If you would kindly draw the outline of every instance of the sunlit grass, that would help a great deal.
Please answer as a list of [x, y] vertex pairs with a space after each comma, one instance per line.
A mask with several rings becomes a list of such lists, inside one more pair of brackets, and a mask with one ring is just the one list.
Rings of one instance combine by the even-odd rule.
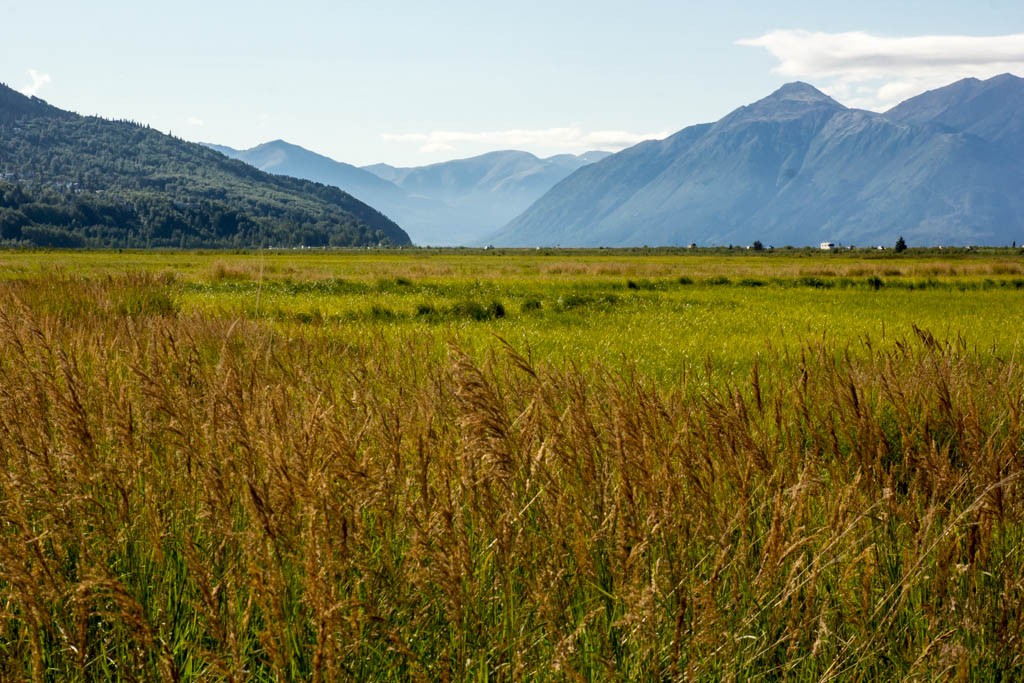
[[[559, 361], [633, 362], [646, 371], [667, 377], [684, 365], [709, 359], [727, 366], [746, 366], [756, 355], [791, 353], [809, 341], [884, 340], [907, 334], [914, 324], [952, 338], [961, 333], [997, 353], [1013, 353], [1017, 344], [1024, 284], [1002, 260], [978, 260], [954, 267], [931, 259], [883, 261], [868, 259], [827, 267], [827, 256], [814, 266], [815, 258], [708, 257], [708, 264], [692, 256], [654, 257], [582, 257], [578, 263], [566, 257], [451, 255], [428, 257], [333, 257], [334, 267], [304, 264], [309, 277], [256, 275], [250, 266], [237, 266], [238, 276], [223, 277], [218, 261], [211, 276], [187, 281], [179, 293], [184, 307], [206, 313], [377, 330], [386, 333], [410, 328], [441, 338], [455, 336], [468, 345], [489, 345], [496, 334]], [[504, 310], [500, 318], [473, 319], [458, 312], [467, 301], [486, 307], [498, 302]], [[298, 269], [281, 265], [278, 272]]]
[[350, 253], [299, 254], [3, 253], [0, 268], [0, 680], [550, 680], [1017, 680], [1024, 674], [1024, 459], [1024, 368], [1019, 357], [1023, 291], [1013, 254], [903, 257], [612, 253]]

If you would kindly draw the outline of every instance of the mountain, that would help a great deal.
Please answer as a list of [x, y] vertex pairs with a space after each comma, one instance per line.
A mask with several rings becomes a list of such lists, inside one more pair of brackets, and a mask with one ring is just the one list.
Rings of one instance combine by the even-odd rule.
[[0, 83], [0, 123], [9, 124], [23, 118], [49, 118], [53, 119], [66, 118], [72, 115], [50, 105], [37, 97], [28, 97]]
[[268, 172], [312, 180], [336, 186], [380, 210], [403, 225], [416, 244], [447, 246], [472, 244], [478, 242], [524, 210], [556, 183], [580, 167], [607, 156], [605, 152], [589, 152], [578, 156], [565, 154], [543, 159], [525, 152], [503, 151], [421, 167], [402, 168], [381, 164], [358, 168], [277, 139], [245, 151], [207, 143], [212, 149]]
[[327, 157], [282, 140], [274, 140], [246, 150], [238, 150], [227, 146], [203, 143], [208, 148], [271, 174], [304, 179], [337, 187], [379, 210], [402, 225], [415, 244], [459, 244], [457, 230], [451, 228], [450, 208], [442, 202], [410, 195], [406, 191], [368, 171]]
[[492, 202], [497, 198], [507, 201], [521, 201], [541, 194], [570, 173], [602, 156], [601, 152], [593, 152], [578, 156], [565, 154], [543, 159], [526, 152], [509, 150], [492, 152], [475, 157], [410, 168], [395, 168], [384, 164], [366, 168], [411, 193], [440, 199], [455, 205], [469, 206]]
[[[454, 239], [446, 242], [450, 244], [470, 244], [483, 242], [485, 237], [527, 208], [554, 185], [576, 170], [608, 155], [604, 152], [595, 151], [577, 155], [566, 154], [543, 158], [522, 151], [506, 150], [421, 167], [401, 168], [380, 164], [365, 168], [383, 179], [388, 180], [413, 196], [443, 203], [447, 210], [424, 218], [424, 224], [432, 223], [433, 232], [446, 228]], [[416, 221], [410, 220], [409, 225], [417, 225]]]
[[[338, 187], [369, 204], [378, 207], [405, 199], [407, 194], [393, 184], [370, 172], [349, 164], [335, 161], [327, 157], [281, 140], [274, 140], [246, 150], [236, 150], [225, 146], [206, 144], [210, 148], [269, 173], [304, 179]], [[388, 213], [387, 209], [382, 209], [384, 213]]]
[[403, 245], [409, 243], [409, 236], [393, 221], [334, 186], [264, 173], [202, 146], [177, 139], [136, 123], [78, 116], [0, 85], [0, 241], [45, 246], [138, 247], [206, 247]]
[[1021, 79], [1010, 76], [980, 82], [983, 87], [955, 83], [948, 92], [903, 104], [885, 114], [849, 109], [806, 83], [789, 83], [760, 101], [741, 107], [715, 123], [689, 127], [664, 140], [646, 142], [575, 171], [489, 239], [499, 245], [614, 246], [688, 244], [814, 244], [824, 241], [860, 244], [893, 243], [900, 234], [912, 244], [1004, 244], [1024, 236], [1024, 163], [1010, 141], [1019, 122]]
[[903, 102], [887, 112], [885, 116], [891, 120], [914, 125], [932, 124], [949, 131], [968, 133], [998, 144], [1012, 147], [1024, 152], [1024, 80], [1008, 73], [984, 81], [972, 78], [962, 80], [945, 87], [927, 92]]

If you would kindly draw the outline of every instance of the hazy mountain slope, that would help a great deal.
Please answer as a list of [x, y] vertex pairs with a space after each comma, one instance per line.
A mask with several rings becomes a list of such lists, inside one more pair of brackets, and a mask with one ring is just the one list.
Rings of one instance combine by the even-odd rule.
[[249, 246], [407, 244], [410, 238], [393, 221], [335, 187], [267, 174], [196, 144], [188, 143], [137, 124], [75, 115], [23, 96], [0, 85], [0, 238], [7, 241], [62, 246]]
[[406, 197], [406, 193], [392, 183], [381, 179], [376, 175], [352, 165], [337, 161], [282, 140], [274, 140], [247, 150], [237, 150], [224, 146], [208, 144], [207, 146], [232, 158], [237, 159], [269, 173], [310, 180], [339, 187], [362, 201], [377, 207], [381, 200], [396, 201]]
[[965, 79], [945, 87], [927, 92], [906, 101], [886, 112], [885, 116], [891, 120], [914, 125], [934, 124], [952, 131], [972, 134], [994, 143], [1010, 146], [1018, 150], [1024, 150], [1024, 79], [1010, 74], [1005, 74], [987, 80]]
[[525, 209], [553, 185], [580, 167], [602, 157], [606, 153], [592, 152], [580, 156], [564, 155], [542, 159], [526, 152], [504, 151], [422, 167], [399, 168], [381, 164], [359, 168], [277, 139], [248, 150], [236, 150], [229, 147], [207, 144], [212, 149], [271, 173], [307, 179], [336, 186], [378, 209], [402, 225], [417, 245], [462, 245], [476, 243]]
[[225, 146], [203, 143], [208, 147], [270, 173], [311, 180], [338, 187], [379, 210], [403, 226], [413, 243], [420, 245], [454, 245], [479, 236], [475, 232], [466, 238], [460, 215], [455, 215], [446, 203], [426, 197], [413, 196], [393, 183], [365, 170], [343, 162], [339, 162], [299, 146], [277, 140], [246, 150], [238, 150]]
[[[714, 124], [690, 127], [663, 141], [643, 143], [572, 174], [490, 239], [497, 245], [577, 245], [746, 244], [758, 239], [766, 244], [813, 244], [826, 240], [853, 243], [892, 243], [900, 233], [916, 243], [1008, 243], [1024, 234], [1024, 199], [1018, 190], [1024, 180], [1021, 158], [1005, 146], [934, 123], [904, 123], [898, 117], [848, 109], [807, 84], [794, 83], [751, 105], [740, 108]], [[974, 88], [966, 87], [964, 97], [973, 96]], [[992, 112], [991, 121], [1004, 120]]]
[[[423, 225], [431, 224], [431, 231], [436, 232], [448, 225], [449, 235], [457, 236], [458, 240], [443, 242], [450, 244], [469, 244], [481, 242], [485, 237], [527, 208], [554, 185], [574, 171], [608, 155], [598, 151], [577, 155], [560, 155], [543, 159], [526, 152], [508, 150], [420, 167], [403, 168], [380, 164], [363, 168], [395, 184], [413, 196], [444, 203], [448, 210], [420, 218]], [[408, 219], [403, 225], [416, 226], [417, 222]]]
[[[749, 220], [801, 171], [817, 132], [843, 107], [809, 86], [794, 84], [782, 88], [772, 96], [734, 112], [709, 128], [697, 142], [675, 157], [671, 163], [603, 222], [603, 234], [617, 243], [663, 244], [667, 236], [670, 243], [706, 242], [723, 243], [740, 240]], [[644, 215], [647, 219], [640, 225], [636, 220], [636, 215]], [[691, 207], [680, 215], [681, 206]]]
[[520, 196], [538, 196], [574, 170], [590, 163], [581, 157], [570, 155], [560, 155], [546, 159], [541, 159], [527, 152], [508, 150], [493, 152], [470, 158], [438, 163], [422, 167], [406, 168], [387, 167], [384, 177], [411, 193], [443, 200], [453, 204], [471, 204], [482, 196], [510, 198]]
[[[647, 141], [580, 169], [560, 182], [508, 226], [490, 238], [495, 244], [523, 246], [550, 245], [603, 244], [593, 228], [613, 214], [637, 192], [648, 184], [705, 133], [710, 125], [689, 127], [662, 141]], [[556, 226], [557, 236], [549, 235], [549, 226]]]
[[1014, 239], [1013, 225], [1020, 226], [1019, 212], [1024, 208], [1022, 197], [995, 189], [1024, 180], [1021, 164], [995, 145], [961, 134], [939, 133], [919, 127], [896, 124], [870, 112], [848, 111], [834, 117], [818, 137], [804, 161], [803, 169], [751, 218], [750, 224], [762, 226], [777, 244], [814, 244], [825, 240], [853, 244], [891, 244], [900, 233], [914, 244], [947, 244], [1008, 243]]

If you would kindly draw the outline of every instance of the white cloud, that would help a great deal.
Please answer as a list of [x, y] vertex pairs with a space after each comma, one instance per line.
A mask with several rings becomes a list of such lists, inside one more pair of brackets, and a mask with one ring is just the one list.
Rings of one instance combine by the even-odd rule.
[[51, 82], [51, 77], [49, 74], [41, 73], [34, 69], [29, 69], [28, 73], [32, 81], [30, 85], [24, 87], [19, 91], [23, 94], [30, 97], [37, 95], [40, 89]]
[[188, 124], [192, 126], [201, 127], [205, 125], [204, 120], [198, 117], [193, 116], [188, 118]]
[[933, 35], [905, 37], [884, 37], [861, 32], [827, 33], [798, 30], [778, 30], [754, 38], [739, 40], [738, 45], [765, 48], [780, 62], [772, 71], [786, 77], [808, 80], [845, 104], [881, 111], [925, 90], [942, 86], [966, 77], [987, 78], [1006, 72], [1024, 73], [1024, 34], [983, 37], [979, 36]]
[[543, 152], [581, 152], [595, 149], [618, 151], [644, 140], [664, 138], [669, 132], [658, 132], [647, 134], [638, 134], [625, 131], [586, 131], [577, 126], [542, 129], [515, 129], [499, 131], [468, 132], [464, 131], [434, 131], [427, 133], [386, 133], [381, 136], [384, 141], [419, 145], [419, 151], [423, 153], [452, 152], [466, 146], [483, 147], [494, 149], [511, 149], [536, 150]]

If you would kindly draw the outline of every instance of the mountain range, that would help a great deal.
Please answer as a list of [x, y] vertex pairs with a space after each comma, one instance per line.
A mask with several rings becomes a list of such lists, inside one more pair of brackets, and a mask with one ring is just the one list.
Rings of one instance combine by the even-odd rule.
[[591, 152], [580, 155], [560, 155], [543, 159], [522, 151], [497, 151], [474, 157], [420, 167], [402, 168], [381, 164], [358, 168], [279, 139], [244, 151], [220, 145], [206, 144], [210, 148], [267, 172], [311, 180], [336, 186], [378, 209], [402, 225], [416, 244], [446, 246], [470, 244], [480, 241], [523, 211], [555, 184], [579, 168], [607, 156], [605, 152]]
[[409, 236], [394, 221], [334, 186], [265, 173], [197, 144], [186, 142], [137, 123], [78, 116], [0, 85], [0, 241], [10, 244], [69, 247], [208, 247], [409, 245]]
[[781, 246], [837, 242], [845, 244], [892, 244], [901, 235], [912, 245], [1005, 244], [1024, 240], [1024, 79], [1008, 74], [985, 80], [967, 79], [918, 95], [881, 114], [848, 108], [806, 83], [791, 83], [713, 123], [690, 126], [663, 140], [647, 141], [613, 155], [599, 152], [539, 158], [526, 152], [504, 151], [417, 168], [399, 168], [382, 164], [357, 168], [278, 140], [246, 151], [186, 142], [137, 123], [78, 116], [0, 85], [0, 243], [53, 246], [220, 247], [409, 244], [440, 245], [491, 243], [504, 246], [594, 246], [767, 244]]
[[746, 244], [805, 245], [828, 241], [850, 244], [891, 244], [902, 234], [910, 244], [1007, 244], [1024, 238], [1024, 79], [1009, 74], [982, 81], [970, 78], [915, 97], [882, 114], [847, 108], [806, 83], [789, 83], [760, 101], [737, 109], [715, 123], [690, 126], [665, 139], [642, 143], [573, 172], [488, 240], [502, 246], [611, 246], [700, 244], [705, 245]]

